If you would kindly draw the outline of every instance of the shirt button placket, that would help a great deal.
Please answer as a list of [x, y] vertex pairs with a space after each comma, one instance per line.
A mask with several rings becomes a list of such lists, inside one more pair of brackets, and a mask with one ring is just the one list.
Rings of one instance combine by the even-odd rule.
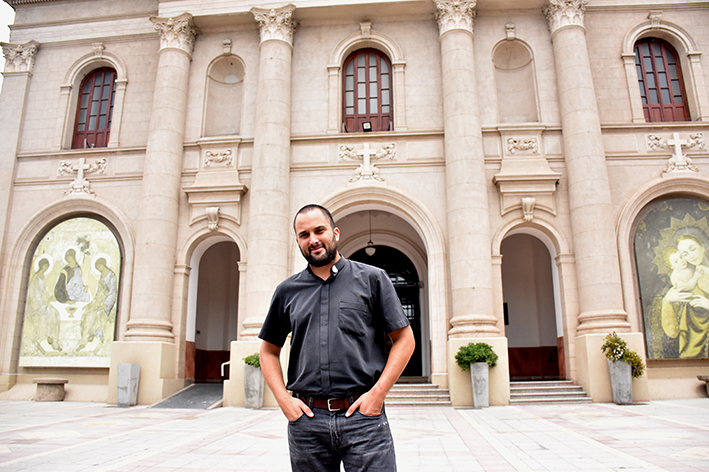
[[319, 352], [319, 356], [321, 376], [321, 385], [323, 392], [330, 392], [329, 359], [328, 334], [329, 334], [329, 284], [323, 284], [320, 291], [321, 299], [320, 298], [319, 329], [319, 335], [320, 341]]

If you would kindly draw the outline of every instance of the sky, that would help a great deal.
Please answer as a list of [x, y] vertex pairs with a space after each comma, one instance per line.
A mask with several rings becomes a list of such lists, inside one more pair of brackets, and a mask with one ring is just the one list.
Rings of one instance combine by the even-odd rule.
[[[14, 19], [14, 10], [7, 4], [3, 1], [0, 1], [0, 42], [7, 42], [9, 39], [9, 29], [7, 25], [12, 23]], [[0, 87], [2, 83], [2, 75], [0, 75]], [[4, 59], [3, 57], [1, 63], [4, 68]]]

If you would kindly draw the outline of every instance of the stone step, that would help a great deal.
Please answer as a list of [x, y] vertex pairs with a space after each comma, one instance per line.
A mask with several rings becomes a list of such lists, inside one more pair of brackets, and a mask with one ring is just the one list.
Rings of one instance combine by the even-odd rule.
[[449, 390], [438, 388], [436, 384], [422, 383], [397, 383], [392, 388], [387, 396], [386, 402], [387, 406], [451, 406], [450, 395]]
[[526, 381], [522, 382], [510, 382], [510, 404], [539, 404], [562, 403], [591, 403], [592, 399], [588, 396], [580, 386], [576, 385], [571, 381]]

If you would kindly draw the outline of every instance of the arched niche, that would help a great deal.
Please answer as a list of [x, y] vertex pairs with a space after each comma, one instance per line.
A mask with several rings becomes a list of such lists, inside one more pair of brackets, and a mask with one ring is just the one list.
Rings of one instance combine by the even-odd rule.
[[236, 55], [229, 54], [220, 56], [212, 61], [207, 70], [203, 126], [203, 137], [226, 136], [240, 135], [243, 98], [245, 68], [242, 60]]
[[499, 43], [492, 52], [493, 59], [499, 118], [499, 123], [526, 123], [539, 121], [539, 112], [536, 88], [534, 61], [530, 48], [520, 40], [506, 40]]

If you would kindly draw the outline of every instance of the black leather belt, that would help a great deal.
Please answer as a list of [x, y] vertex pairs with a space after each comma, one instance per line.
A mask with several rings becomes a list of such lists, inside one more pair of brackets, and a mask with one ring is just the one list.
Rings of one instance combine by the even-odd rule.
[[293, 396], [299, 399], [311, 408], [325, 409], [329, 411], [334, 412], [348, 409], [362, 394], [359, 394], [343, 398], [333, 398], [325, 399], [312, 397], [293, 392]]

